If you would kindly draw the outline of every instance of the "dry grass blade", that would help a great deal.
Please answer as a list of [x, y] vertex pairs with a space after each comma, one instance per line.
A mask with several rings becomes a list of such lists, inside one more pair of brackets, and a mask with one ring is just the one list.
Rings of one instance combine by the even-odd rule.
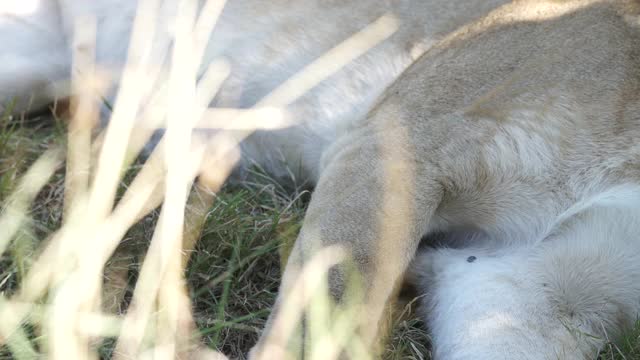
[[[19, 326], [26, 320], [38, 327], [42, 340], [40, 349], [53, 359], [98, 359], [95, 340], [117, 336], [114, 358], [132, 358], [225, 357], [199, 348], [184, 277], [184, 270], [212, 202], [237, 161], [239, 143], [257, 129], [270, 130], [292, 126], [286, 107], [322, 81], [391, 35], [397, 28], [396, 19], [387, 14], [334, 48], [267, 95], [252, 109], [206, 109], [209, 103], [232, 69], [224, 61], [214, 60], [201, 72], [209, 35], [224, 6], [224, 1], [208, 1], [199, 12], [195, 1], [180, 1], [173, 25], [173, 49], [170, 68], [166, 69], [155, 62], [158, 48], [154, 43], [169, 44], [170, 40], [157, 38], [159, 0], [140, 0], [127, 60], [113, 113], [106, 131], [92, 142], [91, 133], [97, 118], [97, 105], [92, 94], [105, 88], [93, 61], [95, 24], [84, 22], [75, 41], [73, 92], [73, 118], [69, 125], [64, 223], [50, 238], [44, 250], [21, 284], [21, 292], [11, 300], [3, 300], [0, 312], [13, 314], [0, 328], [0, 333], [5, 341], [11, 333], [12, 352], [22, 351], [27, 358], [39, 355]], [[299, 318], [306, 311], [315, 324], [313, 336], [319, 346], [314, 351], [314, 358], [321, 358], [320, 348], [325, 348], [335, 358], [345, 349], [351, 354], [366, 355], [365, 345], [353, 337], [356, 328], [351, 320], [356, 314], [352, 308], [335, 313], [335, 324], [327, 326], [326, 319], [331, 316], [329, 299], [315, 298], [316, 288], [324, 282], [329, 267], [343, 260], [344, 254], [337, 248], [322, 249], [302, 272], [301, 278], [286, 301], [292, 306], [276, 322], [278, 337], [269, 347], [283, 349]], [[129, 228], [160, 204], [164, 203], [125, 318], [100, 313], [102, 278], [105, 265]], [[0, 223], [10, 230], [0, 235], [0, 251], [5, 248], [26, 218], [28, 208], [38, 190], [59, 164], [61, 155], [52, 149], [38, 160], [25, 176], [15, 195], [5, 208]], [[145, 145], [153, 132], [166, 119], [166, 134], [142, 167], [120, 200], [116, 203], [117, 189], [122, 179], [122, 170]], [[219, 130], [215, 135], [206, 139], [193, 131], [195, 127]], [[188, 193], [197, 174], [199, 183], [190, 199]], [[38, 305], [46, 294], [48, 305]], [[185, 210], [190, 204], [189, 219], [185, 219]], [[161, 6], [173, 6], [171, 0]]]
[[310, 261], [308, 261], [294, 282], [294, 286], [287, 293], [281, 306], [282, 312], [275, 320], [265, 346], [260, 353], [256, 354], [256, 359], [291, 359], [291, 354], [287, 349], [289, 341], [306, 309], [312, 302], [322, 298], [323, 294], [321, 290], [327, 273], [331, 267], [345, 260], [347, 256], [341, 248], [334, 246], [324, 248], [317, 251]]
[[[72, 98], [72, 117], [68, 129], [68, 141], [65, 183], [65, 215], [69, 215], [72, 210], [70, 207], [75, 204], [79, 204], [79, 199], [86, 196], [89, 188], [91, 152], [91, 132], [98, 120], [98, 112], [93, 90], [97, 87], [96, 71], [94, 62], [95, 52], [96, 27], [95, 19], [86, 19], [77, 21], [73, 47], [74, 53], [74, 75], [72, 81], [73, 93], [78, 94]], [[95, 89], [100, 93], [100, 89]]]
[[318, 84], [390, 36], [398, 29], [398, 22], [396, 18], [388, 14], [379, 18], [374, 22], [330, 50], [307, 66], [261, 100], [255, 107], [272, 106], [284, 106], [290, 104]]
[[0, 254], [2, 254], [10, 242], [23, 225], [28, 216], [28, 212], [29, 206], [37, 194], [60, 164], [62, 159], [62, 152], [56, 147], [45, 152], [29, 169], [26, 174], [22, 176], [17, 188], [7, 200], [3, 208], [0, 217], [0, 250]]
[[4, 297], [0, 296], [0, 316], [2, 320], [0, 323], [0, 344], [6, 343], [17, 360], [28, 359], [36, 359], [38, 355], [21, 326], [23, 320], [31, 310], [31, 306], [17, 306], [6, 301]]
[[[191, 141], [192, 126], [196, 122], [182, 121], [184, 117], [191, 119], [199, 119], [199, 114], [196, 94], [197, 63], [191, 56], [193, 50], [191, 41], [196, 17], [196, 8], [194, 3], [182, 1], [179, 5], [174, 37], [175, 41], [169, 85], [169, 95], [174, 99], [167, 110], [167, 124], [165, 160], [167, 168], [164, 197], [165, 201], [155, 233], [140, 275], [132, 303], [116, 349], [116, 356], [121, 357], [134, 356], [141, 351], [142, 342], [154, 304], [160, 309], [156, 323], [156, 346], [155, 357], [173, 358], [189, 350], [190, 335], [193, 327], [190, 312], [190, 304], [186, 294], [182, 274], [182, 238], [184, 223], [184, 210], [187, 199], [187, 193], [194, 175], [184, 160], [187, 156]], [[227, 75], [213, 74], [221, 69], [212, 67], [206, 77], [205, 92], [214, 95], [217, 87]], [[200, 101], [211, 101], [206, 98]]]
[[121, 85], [116, 101], [116, 105], [105, 135], [105, 139], [99, 157], [95, 178], [90, 195], [89, 214], [97, 219], [102, 219], [111, 211], [120, 175], [120, 170], [124, 164], [128, 140], [135, 123], [141, 102], [158, 75], [150, 64], [155, 30], [155, 15], [159, 5], [157, 0], [140, 0], [134, 25], [127, 63], [123, 72]]

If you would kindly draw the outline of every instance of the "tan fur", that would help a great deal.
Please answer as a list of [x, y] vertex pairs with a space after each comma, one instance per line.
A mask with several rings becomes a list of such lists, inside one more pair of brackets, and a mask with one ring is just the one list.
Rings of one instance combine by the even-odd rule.
[[[463, 1], [272, 1], [267, 12], [259, 11], [262, 0], [230, 1], [206, 53], [207, 61], [223, 55], [230, 60], [234, 72], [212, 105], [249, 107], [322, 53], [389, 11], [399, 20], [398, 32], [287, 106], [295, 125], [280, 131], [256, 133], [243, 144], [245, 166], [253, 159], [279, 177], [292, 173], [317, 185], [302, 228], [284, 272], [280, 294], [264, 334], [251, 355], [256, 358], [278, 358], [279, 350], [267, 345], [279, 336], [272, 327], [301, 269], [321, 250], [335, 244], [348, 253], [363, 277], [364, 285], [358, 329], [367, 346], [374, 346], [383, 316], [424, 234], [465, 229], [483, 233], [502, 246], [536, 243], [552, 230], [568, 210], [619, 185], [640, 185], [640, 98], [640, 5], [637, 0], [519, 0], [483, 15], [504, 1], [467, 2]], [[45, 45], [36, 34], [23, 41], [11, 41], [24, 24], [0, 21], [0, 34], [13, 71], [0, 68], [0, 101], [16, 96], [36, 96], [32, 103], [42, 105], [65, 92], [51, 85], [70, 71], [67, 51], [56, 52], [52, 62], [32, 61]], [[123, 62], [130, 22], [133, 1], [87, 2], [68, 0], [60, 3], [62, 13], [47, 17], [47, 11], [32, 14], [26, 20], [43, 23], [60, 44], [68, 40], [71, 20], [75, 15], [88, 12], [100, 15], [97, 62], [117, 66]], [[340, 301], [345, 287], [345, 267], [338, 265], [329, 273], [330, 293]], [[44, 1], [50, 9], [53, 0]]]
[[[325, 153], [321, 174], [299, 238], [284, 275], [280, 303], [299, 267], [319, 248], [339, 243], [351, 253], [366, 282], [366, 317], [360, 318], [361, 333], [372, 341], [385, 302], [390, 299], [423, 234], [465, 227], [484, 232], [500, 243], [535, 241], [548, 231], [560, 215], [578, 201], [583, 201], [617, 185], [640, 183], [640, 149], [636, 144], [640, 131], [640, 30], [638, 2], [578, 1], [515, 1], [476, 23], [463, 28], [418, 59], [385, 93], [369, 115], [333, 143]], [[333, 294], [341, 294], [344, 281], [339, 272], [331, 274], [330, 284]]]

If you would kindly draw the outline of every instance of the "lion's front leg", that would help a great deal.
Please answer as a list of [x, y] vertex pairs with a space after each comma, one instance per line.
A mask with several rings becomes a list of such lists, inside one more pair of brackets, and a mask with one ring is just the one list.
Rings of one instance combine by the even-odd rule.
[[[278, 299], [259, 344], [252, 351], [252, 359], [306, 358], [314, 358], [319, 350], [326, 359], [328, 349], [339, 355], [351, 358], [358, 356], [358, 349], [369, 349], [375, 344], [379, 334], [385, 309], [414, 254], [418, 242], [441, 197], [441, 192], [434, 183], [423, 180], [416, 182], [417, 165], [398, 134], [370, 135], [360, 134], [346, 136], [334, 147], [337, 151], [321, 177], [308, 210], [301, 232], [285, 269]], [[333, 302], [336, 310], [317, 309], [314, 304], [327, 304]], [[318, 284], [327, 284], [324, 291], [318, 291]]]

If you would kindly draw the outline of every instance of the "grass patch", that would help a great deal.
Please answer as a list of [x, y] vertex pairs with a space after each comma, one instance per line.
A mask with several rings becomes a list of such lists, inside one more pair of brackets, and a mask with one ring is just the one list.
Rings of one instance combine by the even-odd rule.
[[636, 320], [635, 327], [630, 331], [623, 335], [622, 338], [614, 343], [612, 342], [607, 343], [600, 355], [598, 360], [623, 360], [640, 359], [640, 320]]
[[[193, 309], [194, 320], [202, 339], [208, 347], [219, 350], [234, 359], [244, 359], [247, 352], [256, 341], [269, 313], [278, 289], [281, 270], [281, 249], [293, 243], [299, 230], [309, 196], [308, 192], [298, 189], [287, 190], [260, 171], [255, 171], [254, 181], [225, 186], [209, 210], [201, 236], [190, 256], [185, 276]], [[40, 242], [60, 226], [63, 208], [64, 169], [60, 168], [39, 194], [31, 209], [32, 220], [0, 257], [0, 294], [6, 299], [16, 291], [41, 246]], [[0, 123], [0, 198], [3, 202], [12, 191], [18, 178], [41, 153], [51, 146], [65, 142], [60, 122], [47, 118], [24, 120], [3, 117]], [[134, 287], [160, 211], [154, 211], [131, 228], [108, 263], [104, 281], [107, 290], [103, 298], [106, 306], [119, 313], [125, 312], [132, 297]], [[430, 359], [429, 338], [422, 323], [413, 314], [416, 302], [407, 305], [403, 314], [396, 319], [383, 358], [388, 359]], [[599, 356], [599, 360], [640, 359], [640, 321], [635, 328], [615, 344], [609, 343]], [[44, 341], [33, 327], [26, 325], [22, 329], [35, 350], [39, 350]], [[115, 344], [114, 338], [107, 338], [98, 344], [101, 358], [110, 358]], [[0, 346], [0, 359], [16, 359], [6, 346]], [[126, 187], [129, 176], [125, 176], [121, 187]], [[139, 164], [133, 164], [132, 173]]]
[[[250, 348], [256, 342], [277, 294], [281, 271], [281, 250], [292, 245], [300, 228], [310, 193], [300, 189], [286, 189], [257, 168], [249, 181], [224, 187], [209, 210], [201, 236], [189, 260], [185, 276], [193, 309], [193, 317], [203, 341], [211, 348], [219, 350], [234, 359], [243, 359]], [[61, 225], [64, 194], [64, 168], [61, 167], [39, 194], [31, 209], [31, 231], [19, 236], [0, 257], [0, 294], [7, 298], [16, 291], [45, 239]], [[1, 199], [11, 193], [18, 178], [41, 153], [53, 144], [65, 144], [64, 129], [60, 130], [60, 122], [48, 117], [23, 122], [7, 119], [2, 128], [0, 153]], [[105, 287], [104, 304], [112, 311], [124, 313], [129, 305], [140, 269], [159, 215], [157, 210], [144, 218], [129, 230], [107, 265], [104, 282]], [[389, 347], [385, 353], [386, 359], [428, 359], [427, 336], [417, 319], [407, 318], [396, 322]], [[101, 358], [110, 358], [115, 344], [111, 337], [99, 343]], [[119, 193], [125, 188], [141, 164], [135, 162], [124, 176]], [[41, 340], [33, 331], [27, 331], [36, 350]], [[13, 358], [4, 345], [0, 350], [0, 359]]]

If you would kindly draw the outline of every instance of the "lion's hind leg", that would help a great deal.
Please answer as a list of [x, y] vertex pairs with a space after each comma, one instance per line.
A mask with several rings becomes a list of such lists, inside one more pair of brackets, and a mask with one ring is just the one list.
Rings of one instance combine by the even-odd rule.
[[575, 216], [555, 234], [534, 245], [525, 245], [515, 248], [476, 248], [428, 250], [418, 255], [412, 269], [418, 274], [419, 287], [425, 294], [423, 312], [431, 330], [437, 359], [594, 359], [606, 341], [615, 341], [617, 336], [635, 321], [640, 309], [640, 227], [638, 209], [597, 207]]

